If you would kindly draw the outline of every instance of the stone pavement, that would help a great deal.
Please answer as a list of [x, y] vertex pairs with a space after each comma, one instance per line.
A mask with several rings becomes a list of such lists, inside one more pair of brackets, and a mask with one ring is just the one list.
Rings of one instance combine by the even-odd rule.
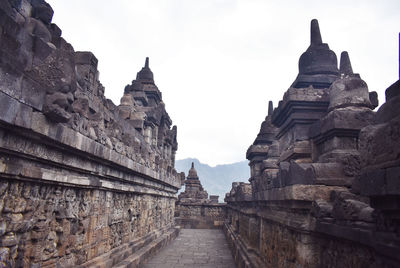
[[234, 268], [236, 267], [229, 248], [222, 230], [216, 229], [182, 229], [178, 237], [165, 248], [160, 251], [157, 255], [147, 261], [141, 268], [173, 268], [178, 267], [205, 268]]

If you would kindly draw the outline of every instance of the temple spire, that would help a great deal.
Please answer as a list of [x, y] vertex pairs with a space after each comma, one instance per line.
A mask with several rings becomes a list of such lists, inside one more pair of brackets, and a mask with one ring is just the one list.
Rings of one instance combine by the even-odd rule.
[[343, 74], [348, 75], [352, 75], [353, 73], [353, 72], [349, 56], [347, 51], [343, 51], [341, 54], [340, 63], [340, 73]]
[[149, 67], [149, 57], [146, 57], [145, 64], [145, 66], [138, 72], [136, 80], [141, 80], [141, 82], [147, 83], [154, 84], [154, 79], [153, 74], [150, 68]]
[[311, 22], [311, 45], [317, 45], [322, 44], [322, 39], [319, 27], [318, 21], [317, 19], [313, 19]]
[[194, 162], [192, 162], [191, 169], [189, 171], [187, 178], [190, 179], [198, 179], [198, 177], [196, 169], [194, 167]]
[[271, 101], [269, 101], [268, 110], [268, 115], [272, 115], [273, 109], [273, 102]]

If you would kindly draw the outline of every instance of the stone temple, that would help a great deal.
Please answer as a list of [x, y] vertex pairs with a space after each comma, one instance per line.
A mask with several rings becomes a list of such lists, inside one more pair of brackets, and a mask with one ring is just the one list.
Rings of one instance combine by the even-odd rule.
[[353, 72], [348, 52], [341, 52], [339, 69], [336, 56], [322, 40], [318, 22], [314, 19], [311, 23], [311, 44], [299, 59], [299, 74], [276, 108], [270, 101], [267, 115], [254, 142], [249, 148], [246, 155], [251, 169], [249, 183], [234, 184], [225, 198], [227, 204], [224, 230], [231, 244], [238, 267], [398, 267], [400, 263], [399, 251], [400, 205], [400, 81], [396, 82], [386, 90], [386, 102], [375, 112], [378, 102], [376, 92], [369, 92], [367, 85], [358, 74]]
[[[155, 267], [368, 267], [400, 267], [400, 79], [386, 90], [386, 101], [378, 108], [377, 92], [370, 92], [359, 74], [353, 72], [348, 52], [342, 52], [338, 63], [337, 56], [322, 39], [317, 20], [311, 21], [311, 43], [299, 60], [299, 73], [275, 108], [270, 101], [267, 115], [246, 154], [251, 171], [250, 183], [233, 183], [231, 191], [225, 195], [225, 203], [218, 203], [218, 196], [208, 196], [193, 164], [186, 177], [174, 169], [177, 148], [177, 130], [168, 114], [147, 59], [133, 81], [126, 86], [119, 105], [106, 98], [97, 68], [98, 60], [91, 52], [75, 50], [62, 36], [61, 29], [52, 22], [53, 10], [44, 0], [2, 0], [0, 4], [0, 267], [142, 267], [151, 263], [152, 256], [181, 241], [186, 241], [181, 254], [174, 252], [176, 265], [161, 260]], [[201, 230], [194, 235], [193, 255], [188, 256], [192, 229]], [[230, 249], [229, 258], [222, 255], [223, 249], [212, 250], [217, 243]], [[186, 189], [177, 196], [177, 192], [184, 185]], [[217, 242], [221, 234], [225, 242]], [[204, 252], [195, 252], [205, 245]], [[211, 240], [199, 243], [201, 238]]]

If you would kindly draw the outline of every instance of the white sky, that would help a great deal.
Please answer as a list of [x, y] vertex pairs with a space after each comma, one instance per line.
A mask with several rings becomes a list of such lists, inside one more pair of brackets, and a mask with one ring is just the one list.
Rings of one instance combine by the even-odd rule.
[[398, 36], [400, 29], [400, 0], [322, 1], [210, 0], [48, 0], [55, 12], [53, 20], [63, 31], [63, 37], [74, 46], [76, 51], [92, 51], [99, 60], [100, 80], [105, 87], [105, 95], [118, 105], [125, 85], [130, 83], [144, 64], [146, 55], [150, 57], [150, 65], [157, 85], [162, 92], [167, 111], [178, 128], [178, 147], [177, 159], [195, 157], [208, 164], [213, 165], [245, 160], [245, 152], [257, 135], [260, 125], [267, 113], [268, 100], [273, 100], [275, 106], [296, 77], [298, 70], [298, 59], [309, 45], [310, 20], [316, 17], [319, 21], [323, 42], [328, 43], [339, 59], [341, 51], [345, 50], [349, 52], [354, 72], [359, 73], [369, 86], [370, 91], [378, 91], [380, 104], [384, 103], [384, 90], [398, 79]]

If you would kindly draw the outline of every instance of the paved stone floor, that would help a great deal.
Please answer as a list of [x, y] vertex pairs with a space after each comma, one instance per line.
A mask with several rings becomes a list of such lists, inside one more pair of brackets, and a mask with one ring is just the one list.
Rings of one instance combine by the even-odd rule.
[[208, 229], [182, 229], [178, 237], [165, 248], [160, 251], [157, 255], [147, 261], [141, 268], [173, 268], [177, 267], [206, 268], [234, 268], [236, 267], [229, 248], [222, 230]]

